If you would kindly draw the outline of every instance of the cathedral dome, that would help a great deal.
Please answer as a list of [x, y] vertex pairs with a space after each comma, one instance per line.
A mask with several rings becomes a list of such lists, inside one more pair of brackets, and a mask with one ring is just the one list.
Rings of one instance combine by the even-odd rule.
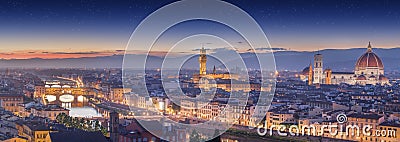
[[308, 75], [310, 70], [310, 67], [305, 67], [307, 68], [304, 68], [301, 74], [304, 75]]
[[357, 60], [355, 68], [355, 71], [364, 70], [367, 68], [374, 68], [383, 69], [384, 67], [384, 66], [381, 60], [376, 54], [372, 52], [372, 48], [370, 43], [369, 42], [368, 48], [366, 53], [365, 53]]
[[380, 75], [379, 78], [379, 80], [384, 81], [388, 81], [388, 78], [383, 75]]

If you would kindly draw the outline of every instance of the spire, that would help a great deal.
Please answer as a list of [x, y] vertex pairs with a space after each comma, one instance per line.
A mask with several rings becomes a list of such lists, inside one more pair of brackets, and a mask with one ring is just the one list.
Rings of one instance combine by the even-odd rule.
[[202, 47], [200, 51], [201, 54], [205, 54], [206, 52], [204, 48], [204, 44], [202, 42], [201, 46], [202, 44]]
[[213, 70], [213, 74], [216, 74], [216, 68], [214, 64]]
[[369, 42], [367, 50], [367, 52], [372, 52], [372, 47], [370, 42]]

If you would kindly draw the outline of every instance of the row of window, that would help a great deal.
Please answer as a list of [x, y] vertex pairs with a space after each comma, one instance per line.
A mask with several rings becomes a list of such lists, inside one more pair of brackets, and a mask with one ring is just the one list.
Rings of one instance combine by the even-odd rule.
[[6, 107], [11, 106], [9, 107], [17, 106], [17, 103], [4, 103], [5, 108]]
[[36, 138], [41, 139], [43, 139], [47, 137], [47, 134], [38, 134], [37, 133]]
[[21, 101], [23, 99], [21, 98], [4, 98], [1, 100], [6, 101]]

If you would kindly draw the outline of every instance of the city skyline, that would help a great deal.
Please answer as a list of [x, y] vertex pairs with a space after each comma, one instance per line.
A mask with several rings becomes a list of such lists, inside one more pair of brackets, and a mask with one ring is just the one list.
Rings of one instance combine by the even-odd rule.
[[[27, 1], [2, 1], [0, 18], [1, 20], [0, 57], [4, 59], [51, 58], [74, 58], [104, 56], [110, 56], [116, 54], [123, 54], [130, 35], [139, 23], [143, 19], [153, 11], [173, 1], [167, 1], [160, 2], [152, 1], [128, 2], [124, 1], [116, 2], [107, 1], [103, 2], [75, 2], [63, 1], [56, 3], [49, 1], [44, 1], [36, 3]], [[257, 21], [268, 37], [272, 47], [296, 51], [313, 51], [325, 49], [339, 49], [362, 48], [369, 41], [373, 42], [376, 48], [394, 48], [399, 47], [400, 43], [396, 40], [400, 21], [400, 13], [395, 9], [398, 2], [394, 1], [287, 1], [283, 2], [271, 1], [256, 1], [252, 4], [241, 1], [231, 0], [229, 2], [243, 9]], [[170, 32], [166, 34], [166, 40], [161, 40], [160, 47], [152, 52], [161, 54], [170, 47], [169, 39], [177, 39], [189, 33], [209, 32], [218, 29], [224, 29], [222, 25], [204, 22], [203, 23], [187, 22], [172, 28]], [[243, 41], [229, 32], [224, 30], [220, 31], [216, 30], [216, 33], [226, 37], [235, 46], [239, 46]], [[140, 54], [146, 53], [140, 48], [132, 53]], [[201, 42], [192, 43], [192, 47], [200, 47]], [[224, 46], [211, 44], [206, 46], [221, 48]], [[192, 51], [184, 51], [189, 54], [196, 53]], [[256, 45], [255, 48], [263, 48]], [[197, 31], [194, 27], [199, 27]]]
[[154, 0], [113, 1], [109, 0], [68, 0], [50, 1], [5, 0], [0, 2], [0, 142], [11, 142], [168, 142], [230, 142], [297, 141], [354, 141], [389, 142], [400, 141], [400, 44], [398, 36], [400, 32], [400, 2], [392, 0], [374, 1], [348, 0], [252, 0], [184, 0], [180, 1], [166, 0], [162, 1]]

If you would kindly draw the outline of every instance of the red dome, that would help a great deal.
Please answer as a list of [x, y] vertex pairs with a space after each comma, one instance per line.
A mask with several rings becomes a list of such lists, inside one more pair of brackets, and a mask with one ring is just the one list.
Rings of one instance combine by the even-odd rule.
[[304, 75], [308, 75], [310, 70], [309, 66], [308, 68], [307, 66], [306, 68], [304, 68], [301, 74]]
[[379, 80], [383, 81], [387, 81], [389, 79], [383, 75], [380, 75], [379, 78]]
[[361, 75], [357, 77], [357, 80], [367, 80], [365, 76], [363, 75]]
[[368, 67], [378, 67], [379, 69], [383, 69], [384, 67], [384, 66], [381, 60], [376, 54], [372, 52], [372, 48], [370, 44], [369, 44], [367, 52], [365, 53], [357, 60], [355, 68], [356, 71], [363, 70], [367, 68]]

